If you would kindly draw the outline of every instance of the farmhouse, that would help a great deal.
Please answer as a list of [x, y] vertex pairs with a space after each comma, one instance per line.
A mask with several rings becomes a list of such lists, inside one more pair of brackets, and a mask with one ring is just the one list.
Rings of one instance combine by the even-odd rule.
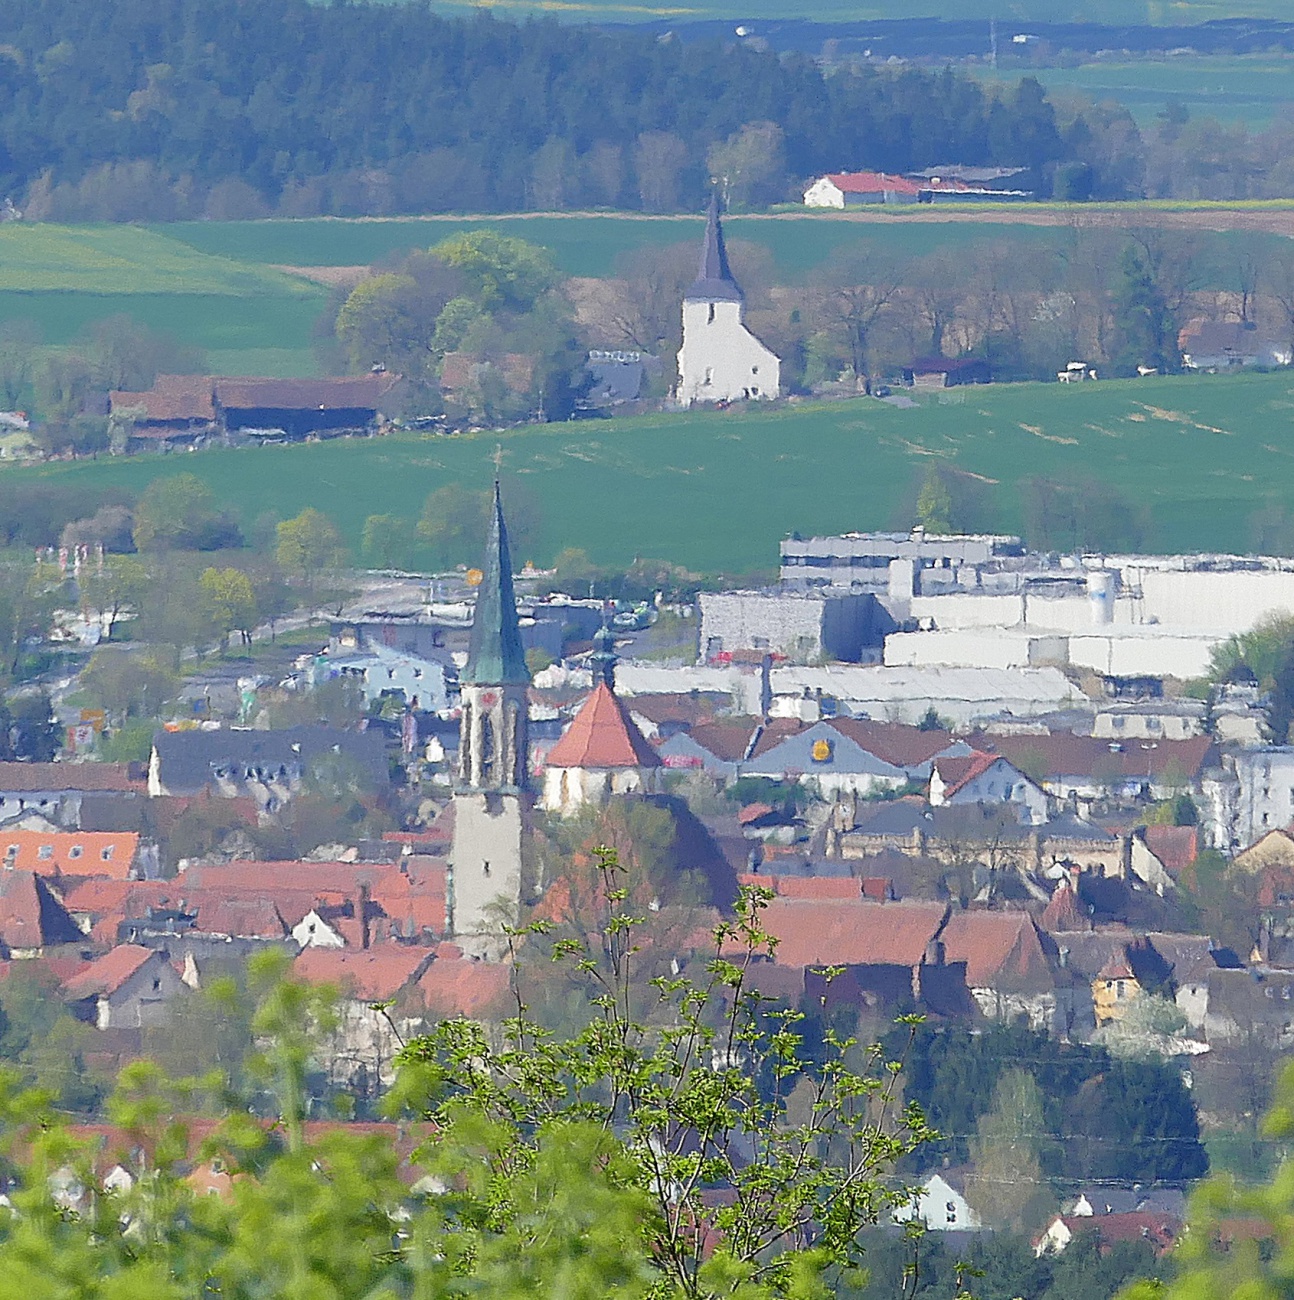
[[918, 202], [921, 190], [917, 183], [904, 177], [876, 172], [827, 174], [814, 181], [804, 193], [804, 204], [809, 207], [841, 209], [869, 204], [910, 204]]
[[1290, 365], [1294, 355], [1289, 342], [1275, 339], [1259, 331], [1253, 323], [1245, 322], [1217, 321], [1196, 317], [1179, 332], [1178, 345], [1183, 357], [1184, 369], [1201, 371], [1221, 371], [1257, 367], [1281, 367]]

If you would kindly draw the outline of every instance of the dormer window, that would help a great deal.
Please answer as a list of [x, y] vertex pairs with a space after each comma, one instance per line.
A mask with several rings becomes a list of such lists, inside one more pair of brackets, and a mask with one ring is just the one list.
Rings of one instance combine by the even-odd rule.
[[108, 845], [101, 850], [101, 860], [107, 862], [112, 860], [114, 852], [114, 846]]
[[83, 850], [82, 846], [78, 845], [74, 845], [69, 850], [69, 858], [74, 860], [78, 859], [82, 856]]
[[50, 860], [53, 856], [53, 845], [40, 845], [38, 852], [38, 858], [41, 860]]

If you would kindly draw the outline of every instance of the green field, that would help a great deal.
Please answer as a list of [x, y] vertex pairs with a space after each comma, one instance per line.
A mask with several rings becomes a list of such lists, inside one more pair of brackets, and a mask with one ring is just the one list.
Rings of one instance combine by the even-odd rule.
[[124, 312], [153, 329], [207, 351], [212, 369], [227, 373], [310, 374], [316, 366], [310, 348], [310, 331], [326, 300], [326, 290], [298, 277], [286, 275], [259, 261], [206, 252], [164, 233], [133, 226], [64, 226], [16, 223], [0, 227], [0, 320], [25, 319], [35, 321], [48, 345], [65, 345], [91, 322]]
[[[1239, 122], [1258, 130], [1287, 114], [1294, 101], [1294, 55], [1264, 55], [1260, 56], [1145, 58], [1123, 62], [1092, 62], [1069, 68], [1003, 69], [995, 79], [1007, 86], [1014, 86], [1025, 71], [1037, 76], [1050, 92], [1077, 91], [1098, 101], [1112, 100], [1125, 106], [1143, 128], [1152, 124], [1168, 100], [1179, 100], [1193, 116], [1211, 116], [1225, 122]], [[976, 73], [982, 80], [992, 81], [994, 76], [985, 69]]]
[[97, 484], [138, 491], [152, 478], [185, 470], [199, 475], [249, 523], [268, 511], [284, 518], [311, 504], [333, 516], [354, 545], [368, 514], [388, 513], [414, 519], [429, 491], [451, 481], [483, 488], [492, 474], [495, 448], [502, 446], [504, 477], [527, 485], [541, 505], [541, 527], [531, 560], [548, 561], [564, 546], [578, 546], [605, 564], [626, 564], [636, 557], [664, 558], [702, 572], [745, 572], [774, 565], [778, 540], [791, 530], [812, 533], [903, 525], [904, 503], [933, 457], [978, 477], [989, 495], [994, 526], [1014, 531], [1022, 525], [1017, 483], [1028, 476], [1107, 481], [1152, 516], [1150, 546], [1166, 550], [1249, 549], [1253, 514], [1294, 499], [1294, 374], [1108, 381], [1084, 386], [1021, 385], [951, 390], [909, 411], [871, 400], [546, 426], [460, 438], [397, 437], [64, 464], [11, 470], [26, 482]]

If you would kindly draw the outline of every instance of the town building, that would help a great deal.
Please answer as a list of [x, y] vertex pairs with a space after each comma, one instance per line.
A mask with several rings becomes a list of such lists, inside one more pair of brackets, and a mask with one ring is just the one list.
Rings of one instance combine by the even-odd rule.
[[749, 591], [702, 592], [698, 598], [701, 616], [700, 643], [702, 658], [708, 662], [741, 651], [766, 651], [786, 661], [808, 664], [827, 660], [879, 663], [886, 635], [897, 626], [875, 596], [860, 591], [814, 591], [801, 592]]
[[683, 305], [683, 340], [678, 359], [679, 369], [678, 404], [686, 408], [698, 403], [727, 403], [736, 401], [776, 399], [780, 390], [780, 359], [747, 329], [744, 323], [744, 296], [729, 267], [716, 196], [711, 200], [697, 278], [685, 294]]

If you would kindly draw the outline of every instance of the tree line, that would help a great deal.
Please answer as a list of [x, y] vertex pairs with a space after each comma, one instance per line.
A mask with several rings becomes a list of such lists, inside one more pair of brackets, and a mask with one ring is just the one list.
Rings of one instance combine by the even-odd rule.
[[951, 161], [1048, 169], [1067, 153], [1053, 110], [1035, 79], [997, 94], [954, 72], [868, 67], [825, 70], [812, 59], [712, 41], [687, 43], [648, 32], [439, 16], [422, 4], [310, 4], [303, 0], [127, 0], [107, 8], [85, 0], [19, 0], [8, 9], [0, 64], [0, 191], [34, 218], [123, 220], [537, 209], [595, 206], [667, 211], [700, 207], [714, 166], [724, 168], [733, 202], [765, 203], [785, 199], [796, 180], [819, 171], [870, 167], [899, 171]]

